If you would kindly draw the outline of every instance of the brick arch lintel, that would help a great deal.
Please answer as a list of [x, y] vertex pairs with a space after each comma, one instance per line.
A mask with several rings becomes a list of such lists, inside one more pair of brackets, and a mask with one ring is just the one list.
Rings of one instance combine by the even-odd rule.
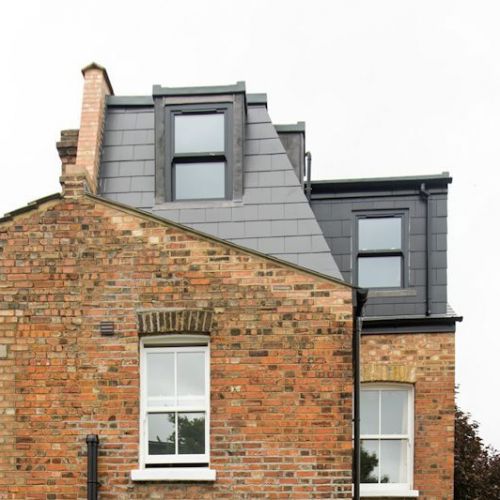
[[395, 364], [369, 364], [361, 367], [361, 382], [389, 382], [412, 383], [416, 383], [416, 367], [412, 366]]
[[138, 330], [140, 334], [166, 334], [173, 333], [177, 334], [188, 333], [198, 333], [209, 334], [213, 328], [214, 318], [213, 311], [202, 309], [149, 309], [145, 310], [137, 311], [138, 325]]

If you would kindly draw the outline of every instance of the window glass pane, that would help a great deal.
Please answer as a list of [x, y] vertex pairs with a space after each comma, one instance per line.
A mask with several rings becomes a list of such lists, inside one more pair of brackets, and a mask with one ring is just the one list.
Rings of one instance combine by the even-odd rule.
[[373, 390], [361, 390], [360, 407], [361, 425], [360, 423], [361, 434], [379, 434], [379, 391]]
[[358, 244], [359, 250], [401, 249], [401, 218], [396, 217], [390, 218], [364, 218], [358, 220]]
[[380, 463], [380, 482], [385, 483], [407, 483], [407, 440], [381, 440]]
[[148, 407], [155, 406], [170, 406], [175, 404], [174, 381], [174, 353], [149, 353], [147, 355], [147, 403]]
[[175, 115], [175, 122], [174, 126], [175, 134], [175, 153], [193, 153], [216, 152], [222, 152], [225, 150], [224, 143], [224, 113], [213, 113], [211, 114], [193, 114]]
[[225, 162], [201, 162], [197, 163], [176, 163], [174, 175], [175, 177], [175, 200], [190, 199], [216, 199], [225, 197]]
[[402, 258], [399, 256], [377, 257], [360, 257], [358, 259], [358, 285], [361, 287], [401, 287], [401, 272]]
[[408, 421], [408, 417], [407, 413], [408, 409], [408, 392], [403, 390], [385, 390], [381, 392], [382, 404], [381, 412], [381, 434], [406, 434], [408, 431], [407, 425]]
[[379, 440], [361, 440], [361, 472], [360, 483], [378, 483], [379, 466], [378, 468], [379, 460]]
[[178, 402], [179, 406], [199, 405], [204, 404], [205, 394], [205, 352], [179, 352], [177, 360], [177, 380]]
[[172, 413], [157, 413], [148, 415], [148, 453], [151, 455], [161, 455], [166, 454], [170, 455], [175, 454], [175, 413], [171, 412]]
[[205, 412], [197, 412], [195, 413], [178, 413], [179, 450], [179, 454], [205, 454]]

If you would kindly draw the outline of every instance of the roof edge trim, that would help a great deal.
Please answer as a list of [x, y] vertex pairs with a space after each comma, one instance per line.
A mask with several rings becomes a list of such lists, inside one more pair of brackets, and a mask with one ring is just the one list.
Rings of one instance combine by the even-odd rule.
[[278, 133], [304, 133], [305, 135], [305, 122], [303, 121], [299, 121], [295, 124], [274, 124], [275, 128]]
[[63, 197], [61, 193], [55, 193], [29, 202], [24, 206], [6, 213], [0, 219], [0, 223], [6, 222], [13, 219], [16, 216], [28, 212], [37, 208], [41, 205], [45, 203], [50, 201], [62, 199]]
[[106, 98], [106, 105], [109, 106], [154, 106], [153, 100], [151, 96], [115, 96], [108, 95]]
[[236, 84], [219, 86], [182, 87], [163, 87], [160, 85], [153, 85], [152, 97], [173, 96], [200, 95], [213, 95], [233, 93], [246, 93], [246, 86], [244, 81], [238, 81]]

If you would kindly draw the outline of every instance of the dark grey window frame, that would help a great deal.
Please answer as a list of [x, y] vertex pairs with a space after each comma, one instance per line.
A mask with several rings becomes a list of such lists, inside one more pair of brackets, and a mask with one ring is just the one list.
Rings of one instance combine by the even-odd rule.
[[[164, 167], [158, 170], [163, 171], [163, 179], [157, 179], [159, 184], [158, 189], [162, 202], [176, 201], [175, 196], [175, 165], [181, 163], [192, 163], [225, 162], [225, 193], [223, 198], [210, 198], [210, 200], [223, 200], [231, 198], [233, 153], [232, 148], [232, 135], [233, 131], [232, 114], [232, 103], [209, 104], [165, 105], [160, 115], [163, 119], [163, 134], [164, 139], [163, 154], [159, 161]], [[201, 153], [174, 153], [174, 138], [175, 130], [174, 125], [175, 115], [190, 115], [209, 114], [224, 114], [224, 151]], [[183, 199], [179, 201], [201, 201], [198, 199]]]
[[[401, 257], [401, 281], [400, 286], [394, 287], [383, 287], [385, 286], [369, 287], [372, 289], [400, 290], [409, 286], [409, 246], [408, 217], [408, 210], [403, 209], [399, 210], [392, 210], [388, 211], [382, 210], [364, 211], [354, 213], [353, 258], [353, 271], [354, 283], [358, 284], [359, 270], [359, 258], [368, 257]], [[401, 220], [401, 248], [397, 250], [393, 249], [359, 250], [359, 220], [366, 219], [380, 219], [383, 218], [397, 218]]]

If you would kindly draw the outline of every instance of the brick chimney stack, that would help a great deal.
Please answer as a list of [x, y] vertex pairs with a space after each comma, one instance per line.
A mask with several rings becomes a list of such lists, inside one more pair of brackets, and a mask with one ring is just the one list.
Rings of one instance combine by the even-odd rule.
[[[57, 146], [62, 162], [62, 175], [60, 180], [64, 197], [71, 197], [78, 196], [86, 192], [96, 194], [105, 115], [105, 101], [107, 95], [113, 95], [113, 90], [105, 68], [95, 63], [92, 63], [81, 70], [84, 77], [84, 85], [80, 127], [79, 131], [62, 131], [61, 140]], [[76, 156], [71, 153], [72, 149], [70, 143], [77, 143]]]

